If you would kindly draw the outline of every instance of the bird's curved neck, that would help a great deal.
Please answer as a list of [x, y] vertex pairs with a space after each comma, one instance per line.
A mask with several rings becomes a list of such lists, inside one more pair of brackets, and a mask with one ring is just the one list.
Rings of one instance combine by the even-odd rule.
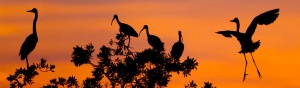
[[182, 35], [179, 34], [179, 42], [183, 41], [182, 40]]
[[38, 17], [38, 13], [36, 11], [35, 16], [35, 17], [33, 21], [33, 34], [37, 34], [36, 29], [36, 24]]
[[119, 25], [121, 23], [118, 18], [119, 17], [115, 17], [116, 20]]
[[148, 29], [149, 28], [146, 28], [146, 32], [147, 36], [150, 36]]
[[237, 32], [239, 32], [240, 24], [238, 20], [236, 23], [237, 28]]

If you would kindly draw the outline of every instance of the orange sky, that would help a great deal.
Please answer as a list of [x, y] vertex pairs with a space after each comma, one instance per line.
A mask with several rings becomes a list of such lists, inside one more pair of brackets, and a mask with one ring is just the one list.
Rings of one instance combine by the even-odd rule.
[[[183, 75], [174, 74], [168, 87], [182, 87], [190, 81], [195, 80], [199, 87], [202, 86], [204, 81], [210, 81], [216, 86], [222, 88], [242, 87], [243, 88], [293, 88], [300, 87], [299, 81], [300, 77], [299, 64], [299, 53], [300, 49], [299, 34], [300, 11], [299, 0], [290, 0], [285, 2], [280, 0], [233, 0], [229, 1], [211, 0], [185, 1], [178, 0], [166, 1], [88, 1], [74, 1], [70, 2], [66, 1], [55, 1], [39, 2], [33, 1], [27, 2], [23, 1], [19, 2], [6, 0], [0, 0], [0, 66], [0, 86], [6, 88], [10, 85], [6, 78], [10, 74], [14, 73], [15, 69], [26, 66], [25, 61], [21, 61], [18, 55], [21, 45], [27, 36], [32, 33], [32, 21], [35, 15], [26, 11], [35, 7], [39, 10], [39, 16], [37, 26], [39, 41], [34, 51], [29, 56], [29, 63], [35, 63], [39, 62], [40, 58], [46, 58], [48, 62], [56, 65], [55, 73], [41, 73], [34, 79], [36, 83], [25, 88], [40, 87], [49, 83], [49, 80], [58, 76], [67, 77], [74, 75], [80, 84], [87, 77], [91, 76], [91, 66], [87, 65], [76, 67], [70, 62], [71, 58], [71, 54], [75, 45], [83, 46], [92, 42], [96, 50], [94, 54], [95, 59], [101, 45], [108, 45], [109, 40], [115, 37], [115, 34], [119, 32], [117, 23], [115, 21], [111, 27], [110, 23], [114, 14], [118, 14], [120, 21], [131, 25], [138, 32], [142, 29], [143, 25], [148, 24], [150, 33], [159, 37], [165, 43], [165, 47], [168, 53], [173, 45], [178, 39], [177, 31], [181, 30], [183, 35], [185, 48], [182, 58], [186, 58], [187, 56], [194, 57], [199, 63], [198, 70], [192, 71], [192, 76], [184, 78]], [[234, 38], [230, 39], [213, 33], [217, 31], [230, 29], [235, 30], [235, 24], [228, 21], [235, 17], [239, 17], [241, 24], [241, 31], [244, 32], [254, 17], [264, 12], [276, 8], [280, 8], [279, 16], [275, 22], [267, 26], [258, 26], [256, 31], [253, 37], [253, 41], [261, 40], [260, 48], [253, 54], [263, 77], [259, 79], [250, 55], [247, 55], [248, 61], [247, 78], [244, 83], [242, 81], [245, 62], [242, 54], [236, 53], [241, 49], [238, 41]], [[139, 38], [132, 38], [131, 46], [135, 46], [133, 51], [140, 51], [151, 47], [147, 44], [146, 35], [142, 34]]]

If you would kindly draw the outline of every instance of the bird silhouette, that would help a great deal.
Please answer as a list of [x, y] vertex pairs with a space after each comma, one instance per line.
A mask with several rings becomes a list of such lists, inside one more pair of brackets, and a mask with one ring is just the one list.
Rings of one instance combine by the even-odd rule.
[[20, 50], [19, 55], [21, 56], [21, 60], [22, 60], [26, 59], [27, 67], [28, 69], [29, 67], [28, 60], [28, 56], [34, 49], [35, 48], [38, 41], [38, 38], [36, 30], [36, 24], [38, 17], [38, 12], [36, 8], [31, 9], [33, 10], [26, 11], [29, 12], [33, 12], [35, 15], [35, 17], [33, 21], [33, 33], [29, 35], [23, 43]]
[[120, 34], [123, 33], [125, 34], [123, 35], [127, 35], [129, 40], [128, 45], [129, 48], [130, 40], [130, 36], [137, 37], [138, 37], [138, 34], [137, 33], [130, 25], [120, 22], [118, 16], [115, 14], [112, 20], [111, 24], [112, 26], [112, 22], [113, 22], [115, 18], [117, 22], [118, 23], [120, 28], [119, 27]]
[[250, 53], [253, 61], [257, 70], [259, 78], [263, 78], [262, 77], [258, 68], [256, 64], [252, 54], [260, 45], [260, 40], [257, 41], [253, 43], [252, 38], [253, 35], [257, 26], [257, 24], [262, 25], [268, 25], [274, 22], [278, 16], [279, 14], [279, 9], [274, 9], [263, 13], [259, 15], [254, 18], [249, 26], [246, 31], [246, 33], [243, 33], [239, 32], [240, 23], [239, 22], [238, 18], [234, 18], [231, 22], [235, 22], [237, 26], [237, 30], [235, 31], [225, 30], [227, 31], [219, 31], [215, 33], [221, 34], [226, 37], [231, 39], [232, 35], [235, 36], [240, 43], [241, 47], [241, 51], [239, 51], [239, 53], [243, 53], [245, 58], [246, 64], [244, 72], [244, 76], [243, 81], [244, 81], [247, 74], [246, 75], [247, 64], [246, 53]]
[[172, 45], [171, 56], [177, 61], [179, 61], [179, 59], [181, 56], [183, 52], [184, 48], [184, 44], [182, 43], [183, 39], [181, 32], [182, 31], [178, 31], [179, 39], [176, 43], [174, 43], [173, 47]]
[[164, 48], [164, 44], [165, 43], [161, 42], [160, 38], [158, 38], [158, 37], [154, 35], [150, 35], [149, 32], [148, 26], [146, 25], [144, 25], [143, 29], [140, 31], [139, 36], [143, 30], [146, 29], [147, 38], [148, 42], [153, 48], [155, 50], [162, 51]]

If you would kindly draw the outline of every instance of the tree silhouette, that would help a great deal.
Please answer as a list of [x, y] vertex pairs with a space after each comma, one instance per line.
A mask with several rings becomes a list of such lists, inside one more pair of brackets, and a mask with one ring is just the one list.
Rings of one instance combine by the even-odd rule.
[[[33, 78], [38, 75], [39, 75], [38, 71], [45, 72], [54, 72], [55, 65], [47, 64], [45, 59], [42, 58], [40, 62], [40, 63], [33, 64], [31, 65], [26, 69], [21, 67], [22, 68], [16, 69], [16, 70], [14, 74], [13, 75], [9, 75], [9, 77], [7, 77], [7, 79], [10, 83], [10, 87], [13, 88], [17, 88], [15, 87], [22, 88], [24, 85], [25, 87], [28, 83], [30, 85], [34, 83]], [[23, 79], [23, 83], [22, 81]]]
[[59, 84], [60, 85], [64, 87], [64, 85], [67, 85], [68, 88], [75, 86], [73, 87], [79, 87], [78, 84], [77, 79], [73, 76], [72, 76], [68, 78], [68, 81], [66, 78], [58, 77], [58, 79], [55, 79], [55, 78], [51, 80], [50, 79], [50, 84], [46, 85], [48, 86], [43, 86], [43, 88], [58, 88]]
[[197, 88], [197, 84], [193, 81], [192, 80], [189, 84], [185, 85], [185, 88]]
[[[138, 88], [145, 87], [149, 88], [160, 87], [165, 87], [170, 81], [170, 77], [172, 77], [172, 73], [175, 72], [179, 74], [182, 73], [184, 77], [188, 76], [192, 70], [197, 69], [198, 63], [194, 58], [187, 57], [182, 63], [180, 60], [176, 60], [173, 58], [163, 50], [161, 51], [155, 50], [150, 48], [140, 52], [132, 52], [130, 47], [126, 47], [124, 42], [128, 39], [123, 33], [116, 35], [116, 39], [115, 41], [112, 39], [109, 41], [110, 47], [104, 45], [100, 48], [100, 52], [97, 55], [98, 62], [95, 64], [90, 61], [93, 59], [92, 54], [95, 50], [93, 45], [91, 43], [86, 45], [84, 48], [78, 45], [72, 48], [74, 49], [72, 54], [72, 58], [71, 62], [77, 67], [79, 67], [84, 64], [89, 64], [95, 69], [92, 71], [93, 77], [86, 78], [83, 82], [83, 87], [86, 88], [95, 87], [100, 88], [106, 85], [101, 82], [102, 78], [105, 77], [109, 80], [109, 86], [113, 88], [119, 86], [122, 88], [129, 87]], [[48, 84], [50, 88], [53, 84], [56, 88], [56, 81], [54, 82], [51, 81], [52, 84]], [[115, 49], [111, 47], [116, 46]]]
[[203, 88], [217, 88], [213, 86], [212, 87], [212, 83], [208, 82], [204, 82], [204, 87], [200, 87]]

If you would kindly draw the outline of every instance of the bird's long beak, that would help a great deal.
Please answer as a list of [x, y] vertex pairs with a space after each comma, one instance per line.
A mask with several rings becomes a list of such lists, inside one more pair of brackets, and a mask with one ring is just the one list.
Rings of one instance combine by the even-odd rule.
[[236, 22], [234, 20], [230, 20], [230, 22]]
[[111, 26], [114, 20], [115, 19], [117, 18], [114, 17], [111, 22]]
[[28, 12], [33, 12], [33, 10], [27, 10], [29, 11], [25, 11]]
[[139, 35], [140, 37], [140, 33], [146, 28], [144, 28], [140, 31]]

